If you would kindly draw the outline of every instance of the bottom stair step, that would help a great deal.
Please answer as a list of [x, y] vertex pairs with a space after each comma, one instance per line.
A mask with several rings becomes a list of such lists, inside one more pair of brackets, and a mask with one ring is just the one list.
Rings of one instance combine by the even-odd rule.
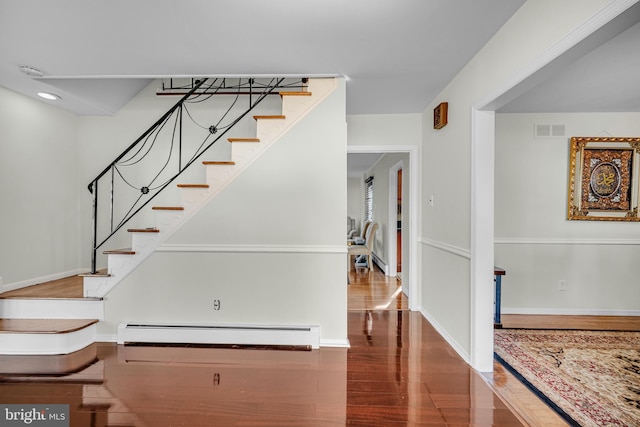
[[0, 354], [6, 355], [17, 354], [27, 355], [34, 354], [68, 354], [82, 349], [95, 342], [97, 319], [0, 319]]

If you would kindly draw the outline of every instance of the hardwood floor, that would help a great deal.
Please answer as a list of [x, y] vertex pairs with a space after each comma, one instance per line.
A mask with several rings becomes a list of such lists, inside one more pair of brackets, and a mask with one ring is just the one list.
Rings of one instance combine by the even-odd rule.
[[[103, 426], [116, 425], [139, 426], [335, 426], [343, 425], [368, 426], [561, 426], [568, 425], [499, 364], [495, 364], [493, 374], [482, 375], [470, 368], [419, 313], [407, 311], [408, 301], [395, 278], [386, 277], [378, 270], [357, 269], [350, 272], [348, 294], [348, 336], [351, 348], [326, 348], [310, 351], [292, 351], [253, 349], [226, 349], [203, 346], [124, 346], [111, 343], [99, 343], [70, 356], [6, 356], [0, 360], [0, 402], [4, 404], [66, 403], [70, 405], [71, 426]], [[540, 319], [504, 315], [503, 325], [542, 324]], [[55, 292], [55, 286], [50, 283], [42, 287], [49, 297], [75, 297], [78, 291]], [[564, 319], [547, 319], [549, 326], [568, 323]], [[613, 318], [606, 327], [623, 328]], [[13, 291], [0, 297], [17, 297], [21, 292]], [[33, 288], [22, 291], [32, 296], [38, 292]], [[598, 319], [581, 319], [597, 323]]]

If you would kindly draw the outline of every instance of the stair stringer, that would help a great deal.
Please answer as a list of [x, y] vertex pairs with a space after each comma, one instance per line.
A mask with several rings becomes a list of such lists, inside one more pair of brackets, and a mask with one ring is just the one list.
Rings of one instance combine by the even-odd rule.
[[285, 134], [337, 88], [336, 78], [309, 78], [308, 87], [309, 96], [282, 96], [282, 119], [257, 119], [256, 136], [261, 142], [233, 142], [231, 154], [234, 164], [226, 165], [207, 165], [206, 180], [209, 188], [181, 188], [182, 201], [181, 210], [160, 210], [156, 212], [156, 233], [133, 233], [132, 248], [133, 254], [109, 254], [107, 261], [107, 275], [84, 276], [84, 297], [103, 297], [129, 275], [165, 241], [201, 209], [213, 199]]

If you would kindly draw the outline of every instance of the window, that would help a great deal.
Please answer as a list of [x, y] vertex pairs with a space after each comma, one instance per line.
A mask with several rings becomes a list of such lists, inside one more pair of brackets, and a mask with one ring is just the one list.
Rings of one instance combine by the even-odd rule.
[[371, 176], [365, 179], [365, 200], [364, 221], [373, 221], [373, 181], [375, 177]]

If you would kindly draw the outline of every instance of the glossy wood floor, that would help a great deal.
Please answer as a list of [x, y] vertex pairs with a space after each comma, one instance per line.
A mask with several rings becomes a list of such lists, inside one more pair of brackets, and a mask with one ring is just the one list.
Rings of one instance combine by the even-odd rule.
[[[120, 346], [101, 342], [70, 356], [0, 356], [0, 403], [65, 403], [70, 405], [72, 426], [339, 426], [345, 425], [378, 426], [555, 426], [566, 425], [558, 416], [497, 363], [492, 374], [482, 375], [470, 369], [421, 315], [407, 310], [408, 302], [395, 278], [386, 277], [378, 270], [372, 271], [351, 270], [348, 294], [348, 333], [351, 349], [325, 348], [312, 351], [295, 351], [209, 348], [205, 347]], [[522, 318], [505, 318], [502, 323], [528, 321]], [[56, 294], [48, 283], [49, 296]]]

